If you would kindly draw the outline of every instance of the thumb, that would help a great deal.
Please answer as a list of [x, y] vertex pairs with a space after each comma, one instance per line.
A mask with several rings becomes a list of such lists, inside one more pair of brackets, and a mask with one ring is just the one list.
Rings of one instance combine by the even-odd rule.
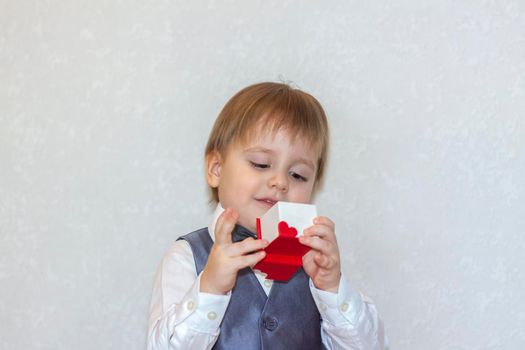
[[231, 244], [231, 234], [239, 217], [238, 213], [234, 209], [228, 208], [220, 215], [217, 221], [215, 228], [215, 242], [218, 244]]

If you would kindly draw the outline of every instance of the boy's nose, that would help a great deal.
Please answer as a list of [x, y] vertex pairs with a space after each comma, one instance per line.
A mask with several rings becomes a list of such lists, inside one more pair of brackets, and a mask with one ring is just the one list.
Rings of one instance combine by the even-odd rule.
[[288, 181], [287, 176], [279, 175], [281, 174], [275, 174], [269, 181], [269, 185], [271, 188], [275, 188], [279, 191], [286, 193], [288, 190]]

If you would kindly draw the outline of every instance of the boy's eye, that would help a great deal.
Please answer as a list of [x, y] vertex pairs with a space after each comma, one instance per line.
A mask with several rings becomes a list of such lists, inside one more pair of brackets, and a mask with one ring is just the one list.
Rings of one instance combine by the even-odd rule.
[[295, 172], [291, 171], [290, 173], [289, 171], [289, 175], [296, 180], [303, 182], [309, 181], [308, 180], [308, 179]]
[[270, 165], [268, 164], [258, 163], [251, 161], [250, 160], [251, 165], [256, 168], [265, 169], [270, 167]]

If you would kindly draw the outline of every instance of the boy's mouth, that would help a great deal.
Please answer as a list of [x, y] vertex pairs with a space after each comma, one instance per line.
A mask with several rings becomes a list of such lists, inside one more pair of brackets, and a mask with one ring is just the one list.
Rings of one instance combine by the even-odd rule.
[[262, 204], [270, 208], [278, 201], [268, 198], [256, 198], [257, 201]]

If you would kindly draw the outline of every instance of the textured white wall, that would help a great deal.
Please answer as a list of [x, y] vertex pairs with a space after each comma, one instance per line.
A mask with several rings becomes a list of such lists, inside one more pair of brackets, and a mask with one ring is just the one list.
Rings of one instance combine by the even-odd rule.
[[345, 269], [356, 285], [375, 300], [383, 316], [393, 349], [525, 349], [524, 262], [525, 239], [525, 3], [521, 1], [327, 1], [323, 2], [283, 1], [30, 1], [0, 0], [0, 349], [143, 349], [148, 307], [154, 271], [164, 251], [177, 236], [204, 225], [208, 209], [203, 177], [202, 152], [211, 124], [226, 100], [242, 86], [264, 80], [290, 80], [319, 98], [329, 114], [333, 139], [327, 182], [318, 200], [319, 209], [336, 220]]

